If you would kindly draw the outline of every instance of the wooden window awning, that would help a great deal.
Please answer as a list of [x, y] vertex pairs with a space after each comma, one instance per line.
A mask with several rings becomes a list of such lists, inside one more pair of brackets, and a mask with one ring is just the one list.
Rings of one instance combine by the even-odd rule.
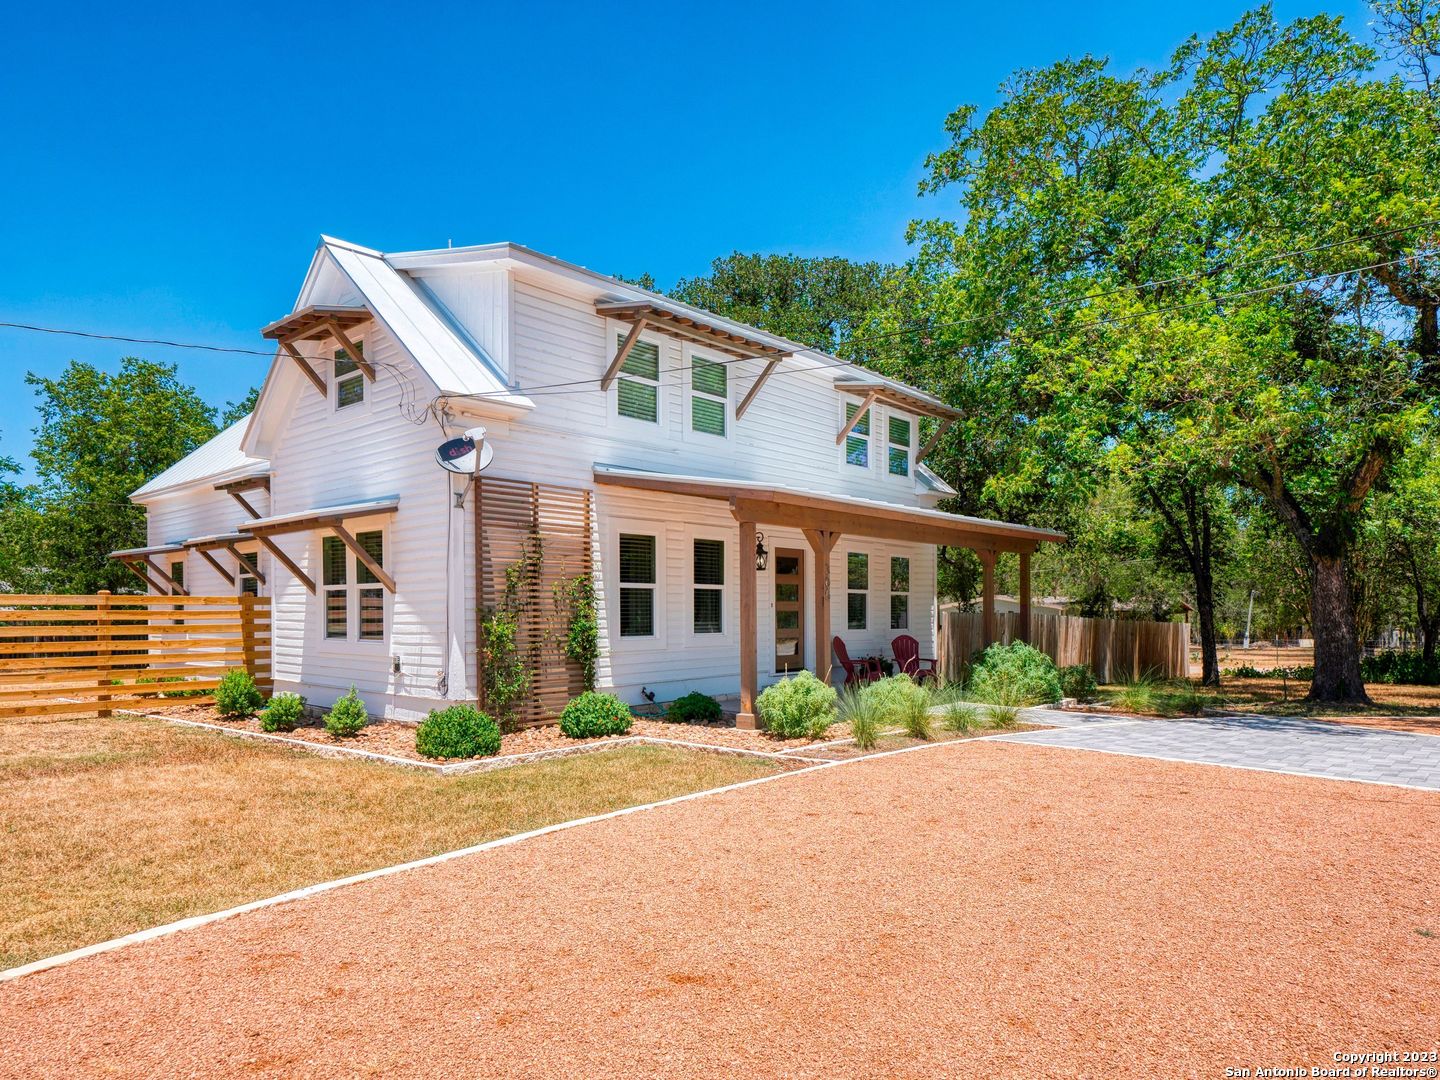
[[246, 493], [258, 490], [270, 491], [270, 475], [268, 471], [214, 485], [215, 490], [228, 493], [252, 519], [262, 516], [245, 497]]
[[350, 332], [374, 317], [368, 308], [317, 305], [304, 308], [268, 325], [261, 330], [262, 336], [278, 342], [322, 395], [327, 393], [325, 382], [296, 346], [300, 341], [334, 339], [372, 383], [375, 378], [375, 370], [350, 339]]
[[314, 594], [317, 586], [273, 541], [275, 536], [311, 531], [327, 531], [334, 534], [381, 583], [392, 595], [396, 590], [395, 580], [359, 543], [346, 525], [356, 519], [395, 514], [398, 509], [399, 497], [330, 506], [252, 520], [241, 526], [290, 570]]
[[[183, 542], [160, 545], [112, 551], [108, 557], [121, 563], [149, 587], [162, 595], [188, 595], [187, 590], [172, 579], [167, 571], [151, 560], [157, 556], [185, 552]], [[155, 580], [150, 577], [151, 571], [155, 574]]]
[[923, 461], [939, 440], [962, 415], [959, 411], [928, 395], [889, 383], [855, 380], [837, 380], [834, 385], [838, 391], [856, 395], [862, 398], [862, 405], [838, 433], [836, 439], [837, 446], [842, 444], [846, 436], [877, 401], [919, 416], [932, 417], [939, 420], [939, 424], [916, 454], [915, 462]]
[[979, 551], [1033, 552], [1042, 542], [1063, 542], [1065, 533], [1004, 522], [963, 516], [935, 510], [733, 479], [677, 475], [629, 469], [617, 466], [595, 465], [594, 476], [596, 483], [728, 501], [737, 520], [823, 532], [970, 548]]

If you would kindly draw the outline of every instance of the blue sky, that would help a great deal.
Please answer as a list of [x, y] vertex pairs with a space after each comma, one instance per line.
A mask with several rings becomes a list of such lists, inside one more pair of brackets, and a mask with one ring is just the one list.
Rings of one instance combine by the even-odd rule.
[[[946, 211], [944, 202], [915, 196], [925, 153], [942, 145], [942, 119], [960, 103], [993, 104], [996, 87], [1011, 70], [1093, 51], [1125, 67], [1160, 64], [1186, 35], [1226, 26], [1249, 4], [801, 4], [715, 5], [533, 4], [184, 5], [10, 6], [0, 76], [0, 320], [261, 348], [257, 328], [288, 311], [322, 231], [387, 251], [510, 240], [613, 274], [653, 273], [662, 287], [735, 249], [903, 261], [907, 220]], [[113, 368], [127, 351], [178, 362], [182, 377], [218, 405], [262, 379], [264, 359], [56, 338], [0, 329], [0, 453], [24, 459], [35, 419], [25, 371], [56, 375], [71, 357]], [[1327, 7], [1363, 29], [1365, 9], [1348, 1]], [[1321, 9], [1283, 1], [1276, 8], [1286, 18]]]

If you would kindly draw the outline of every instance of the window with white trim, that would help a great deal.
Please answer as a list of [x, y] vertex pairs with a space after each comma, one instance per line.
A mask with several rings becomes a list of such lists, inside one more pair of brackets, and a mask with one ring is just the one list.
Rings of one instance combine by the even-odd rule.
[[[384, 638], [384, 590], [375, 574], [336, 536], [323, 536], [322, 541], [322, 570], [323, 636], [331, 640], [380, 641]], [[383, 568], [384, 546], [382, 531], [376, 530], [356, 533], [355, 540], [375, 563]]]
[[909, 629], [909, 621], [910, 561], [908, 557], [892, 557], [890, 561], [890, 615], [891, 629]]
[[727, 430], [728, 396], [728, 365], [693, 353], [690, 360], [691, 395], [690, 400], [690, 416], [692, 431], [724, 438]]
[[259, 596], [259, 591], [258, 579], [256, 575], [258, 568], [258, 551], [237, 551], [238, 560], [237, 571], [237, 594], [244, 596]]
[[[335, 408], [340, 409], [360, 403], [364, 400], [365, 378], [358, 365], [344, 348], [335, 350], [334, 357], [333, 380], [335, 387]], [[356, 352], [363, 359], [364, 342], [355, 342]]]
[[913, 425], [910, 420], [892, 415], [888, 417], [887, 429], [888, 439], [888, 471], [891, 475], [908, 476], [910, 472], [910, 460]]
[[[641, 339], [635, 342], [618, 374], [617, 383], [617, 411], [619, 416], [651, 423], [659, 423], [660, 350], [657, 343]], [[617, 350], [622, 346], [628, 334], [617, 334]]]
[[[872, 409], [868, 409], [846, 436], [845, 445], [845, 460], [846, 464], [862, 468], [869, 468], [869, 455]], [[847, 425], [860, 409], [860, 405], [853, 402], [847, 402], [845, 408], [845, 421]]]
[[620, 637], [656, 637], [657, 589], [657, 538], [653, 535], [622, 533], [618, 537], [619, 557], [618, 561]]
[[185, 587], [185, 562], [182, 560], [170, 562], [170, 578], [174, 585], [182, 589]]
[[725, 546], [723, 540], [696, 538], [693, 542], [693, 606], [692, 627], [695, 634], [722, 634], [724, 629], [723, 622], [725, 571]]
[[868, 624], [868, 554], [859, 552], [848, 552], [847, 557], [847, 628], [853, 630], [865, 630]]

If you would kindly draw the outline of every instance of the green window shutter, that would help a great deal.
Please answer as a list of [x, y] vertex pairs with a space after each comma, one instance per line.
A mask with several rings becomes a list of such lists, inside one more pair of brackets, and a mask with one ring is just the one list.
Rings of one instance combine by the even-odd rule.
[[622, 416], [652, 423], [658, 422], [658, 387], [629, 379], [621, 378], [617, 385], [618, 414]]
[[342, 541], [333, 536], [325, 536], [322, 541], [322, 584], [327, 586], [347, 584], [347, 566], [348, 552]]
[[[654, 343], [641, 340], [635, 343], [621, 368], [622, 373], [653, 381], [659, 381], [659, 347]], [[626, 335], [617, 335], [617, 350], [623, 344]]]
[[723, 437], [726, 433], [726, 402], [696, 395], [692, 399], [692, 426], [694, 430], [701, 433]]
[[728, 370], [727, 365], [698, 356], [693, 356], [691, 366], [692, 387], [695, 391], [718, 397], [726, 397], [728, 393]]

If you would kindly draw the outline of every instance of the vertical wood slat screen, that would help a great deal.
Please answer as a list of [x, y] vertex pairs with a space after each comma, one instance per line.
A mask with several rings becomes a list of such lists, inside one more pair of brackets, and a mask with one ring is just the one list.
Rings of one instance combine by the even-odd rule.
[[483, 698], [485, 656], [482, 627], [486, 611], [499, 607], [505, 591], [506, 569], [523, 559], [533, 536], [539, 537], [541, 547], [540, 570], [527, 587], [517, 633], [517, 645], [532, 677], [531, 690], [518, 709], [517, 722], [526, 727], [554, 721], [569, 700], [584, 690], [581, 668], [565, 656], [564, 643], [569, 628], [567, 607], [555, 605], [555, 586], [579, 575], [593, 576], [592, 543], [593, 500], [590, 490], [481, 475], [475, 482], [474, 505], [476, 576], [477, 685]]
[[0, 718], [98, 713], [213, 701], [213, 692], [228, 669], [245, 668], [264, 691], [271, 687], [270, 599], [247, 596], [161, 596], [101, 593], [94, 595], [0, 595]]
[[[1032, 611], [1031, 645], [1050, 656], [1061, 667], [1082, 663], [1092, 668], [1099, 683], [1129, 682], [1150, 673], [1164, 679], [1184, 679], [1189, 677], [1189, 626], [1185, 623], [1166, 623], [1136, 620], [1096, 619]], [[943, 611], [938, 638], [939, 669], [946, 680], [959, 680], [983, 642], [982, 616], [979, 612]], [[1007, 644], [1018, 639], [1019, 616], [1016, 612], [996, 613], [996, 641]]]

